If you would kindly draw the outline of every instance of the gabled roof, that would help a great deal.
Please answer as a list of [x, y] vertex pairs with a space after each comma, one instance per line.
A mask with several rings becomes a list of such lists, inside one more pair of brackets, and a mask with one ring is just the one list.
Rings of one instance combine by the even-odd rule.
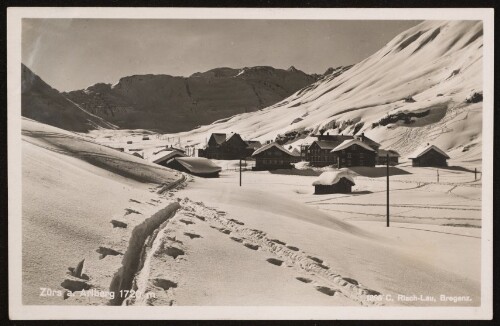
[[233, 137], [237, 136], [242, 140], [241, 136], [237, 133], [231, 133], [229, 137], [226, 137], [228, 138], [224, 141], [228, 141]]
[[164, 150], [150, 157], [149, 160], [150, 161], [154, 163], [157, 163], [165, 161], [178, 156], [182, 157], [186, 156], [185, 154], [179, 151], [174, 149], [175, 150]]
[[347, 179], [348, 181], [352, 183], [352, 185], [356, 185], [353, 178], [349, 172], [345, 170], [338, 170], [336, 171], [332, 171], [324, 172], [313, 182], [313, 186], [322, 185], [332, 185], [337, 183], [343, 178]]
[[363, 134], [359, 135], [354, 136], [354, 140], [355, 139], [362, 141], [370, 146], [380, 147], [381, 145], [381, 144], [369, 138]]
[[224, 133], [212, 133], [211, 138], [212, 136], [218, 145], [219, 143], [219, 145], [226, 141], [226, 134]]
[[331, 152], [334, 152], [342, 150], [347, 148], [353, 145], [358, 145], [370, 151], [371, 151], [375, 152], [376, 151], [367, 144], [359, 140], [353, 139], [350, 140], [346, 140], [341, 143], [341, 144], [334, 148]]
[[256, 150], [252, 155], [253, 156], [254, 156], [267, 150], [273, 147], [275, 147], [285, 153], [289, 155], [293, 155], [290, 152], [280, 145], [276, 143], [271, 143], [266, 145], [265, 145]]
[[203, 174], [221, 172], [221, 167], [217, 165], [210, 160], [206, 158], [198, 157], [177, 157], [172, 160], [175, 160], [189, 171], [192, 173]]
[[315, 143], [322, 149], [327, 149], [332, 150], [342, 142], [342, 140], [332, 141], [334, 140], [328, 141], [330, 140], [316, 140], [318, 141], [314, 141], [313, 144]]
[[431, 150], [434, 150], [448, 159], [450, 158], [445, 152], [434, 145], [428, 145], [426, 146], [418, 149], [409, 156], [408, 158], [413, 159], [417, 158], [423, 155]]
[[384, 156], [385, 157], [388, 153], [389, 155], [389, 157], [400, 157], [400, 154], [397, 152], [393, 150], [389, 150], [379, 149], [378, 151], [378, 155], [380, 156]]
[[300, 151], [296, 148], [294, 148], [291, 153], [293, 156], [301, 156], [301, 155]]

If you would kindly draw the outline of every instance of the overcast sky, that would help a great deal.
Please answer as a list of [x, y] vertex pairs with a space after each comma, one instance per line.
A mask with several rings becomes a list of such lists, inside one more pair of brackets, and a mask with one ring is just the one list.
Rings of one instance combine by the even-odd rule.
[[118, 19], [23, 19], [22, 44], [22, 61], [51, 86], [61, 91], [80, 89], [99, 82], [115, 83], [122, 77], [137, 74], [164, 74], [185, 76], [219, 67], [239, 68], [262, 65], [286, 69], [292, 65], [307, 73], [323, 73], [327, 68], [357, 63], [377, 51], [399, 33], [419, 23], [418, 21], [351, 21], [261, 20], [143, 20]]

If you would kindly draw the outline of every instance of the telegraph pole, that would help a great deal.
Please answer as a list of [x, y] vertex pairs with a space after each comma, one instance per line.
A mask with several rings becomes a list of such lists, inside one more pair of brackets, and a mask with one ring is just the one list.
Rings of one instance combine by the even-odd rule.
[[241, 188], [242, 182], [242, 160], [240, 157], [239, 164], [239, 185]]
[[388, 227], [390, 226], [390, 222], [389, 202], [389, 156], [388, 152], [386, 156], [387, 176], [387, 201], [386, 206], [387, 204], [386, 210], [387, 208], [387, 214], [386, 218], [387, 218], [386, 222], [386, 226]]

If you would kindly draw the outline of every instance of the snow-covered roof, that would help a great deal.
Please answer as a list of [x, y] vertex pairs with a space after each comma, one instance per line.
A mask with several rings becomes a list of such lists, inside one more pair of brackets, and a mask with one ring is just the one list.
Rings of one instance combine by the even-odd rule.
[[353, 138], [361, 141], [369, 145], [370, 146], [380, 147], [381, 145], [381, 144], [371, 139], [363, 134], [359, 135], [353, 136], [355, 137]]
[[289, 155], [293, 155], [290, 152], [280, 145], [276, 143], [272, 143], [265, 145], [256, 150], [252, 155], [253, 156], [254, 156], [273, 147], [275, 147], [280, 150]]
[[350, 139], [352, 140], [346, 140], [341, 143], [341, 144], [334, 148], [331, 152], [334, 152], [342, 150], [347, 148], [353, 145], [358, 145], [370, 151], [376, 152], [375, 151], [375, 150], [365, 143], [364, 143], [361, 141], [354, 139]]
[[333, 149], [341, 143], [340, 139], [336, 141], [332, 140], [319, 140], [312, 143], [316, 143], [321, 149]]
[[300, 151], [296, 148], [294, 148], [291, 153], [293, 156], [301, 156], [301, 155]]
[[149, 162], [150, 161], [154, 163], [158, 163], [172, 158], [178, 156], [182, 156], [180, 157], [186, 156], [185, 154], [177, 150], [163, 150], [165, 151], [158, 152], [154, 155], [149, 158]]
[[342, 178], [346, 178], [349, 181], [354, 185], [355, 183], [353, 178], [350, 173], [346, 170], [339, 170], [335, 171], [330, 171], [322, 173], [313, 183], [313, 186], [322, 185], [332, 185], [338, 183]]
[[217, 165], [210, 160], [206, 158], [198, 157], [178, 157], [174, 159], [192, 173], [213, 173], [221, 171], [221, 167]]
[[217, 144], [221, 144], [226, 141], [226, 134], [224, 133], [212, 133], [212, 136], [215, 140]]
[[231, 133], [228, 138], [224, 141], [229, 141], [233, 136], [237, 136], [240, 137], [241, 140], [241, 136], [237, 133]]
[[408, 158], [413, 159], [417, 158], [423, 155], [432, 149], [439, 153], [448, 159], [450, 158], [445, 152], [436, 146], [434, 145], [426, 145], [425, 147], [421, 147], [411, 154], [410, 154]]

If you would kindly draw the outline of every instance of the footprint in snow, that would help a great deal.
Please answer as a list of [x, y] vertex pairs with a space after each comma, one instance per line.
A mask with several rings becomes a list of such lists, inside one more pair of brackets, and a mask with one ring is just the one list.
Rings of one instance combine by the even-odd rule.
[[268, 262], [272, 264], [277, 266], [281, 266], [283, 263], [283, 261], [278, 259], [272, 258], [270, 258], [266, 260]]
[[201, 238], [202, 236], [197, 234], [186, 232], [184, 232], [184, 235], [188, 236], [190, 239]]
[[332, 289], [328, 287], [322, 286], [315, 286], [316, 290], [329, 296], [334, 296], [336, 292], [339, 292], [336, 290]]
[[259, 249], [259, 245], [257, 245], [249, 243], [244, 243], [244, 246], [252, 250], [257, 250]]

